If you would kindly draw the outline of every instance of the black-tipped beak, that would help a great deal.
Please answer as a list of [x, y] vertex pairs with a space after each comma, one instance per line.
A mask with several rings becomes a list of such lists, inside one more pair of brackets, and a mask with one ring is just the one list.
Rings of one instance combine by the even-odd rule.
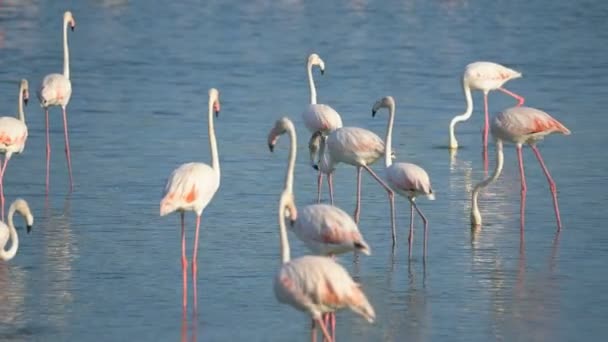
[[71, 31], [73, 32], [75, 30], [75, 26], [71, 26]]
[[219, 117], [219, 111], [215, 111], [215, 116], [216, 118]]
[[294, 220], [290, 220], [290, 226], [293, 227], [294, 226], [296, 221]]
[[319, 70], [321, 71], [321, 75], [324, 75], [325, 72], [324, 69]]
[[313, 167], [313, 169], [317, 170], [318, 172], [319, 168], [317, 164], [315, 164], [311, 167]]
[[270, 152], [273, 152], [274, 148], [274, 145], [272, 144], [268, 144], [268, 149], [269, 147]]
[[372, 110], [372, 117], [375, 117], [376, 113], [376, 110]]
[[27, 106], [28, 103], [28, 99], [26, 97], [23, 101], [26, 106]]
[[31, 225], [27, 225], [26, 230], [28, 234], [31, 232], [32, 226]]

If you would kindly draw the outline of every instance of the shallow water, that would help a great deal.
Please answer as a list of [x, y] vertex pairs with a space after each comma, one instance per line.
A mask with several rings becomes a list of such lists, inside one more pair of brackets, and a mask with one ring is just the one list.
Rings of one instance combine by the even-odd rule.
[[[404, 199], [398, 198], [398, 249], [391, 254], [386, 196], [369, 176], [364, 176], [364, 196], [360, 227], [374, 252], [354, 265], [350, 254], [339, 259], [363, 285], [378, 314], [373, 326], [348, 311], [338, 313], [339, 341], [543, 341], [602, 340], [607, 332], [608, 296], [605, 292], [608, 232], [603, 226], [606, 176], [605, 136], [608, 76], [607, 7], [603, 1], [567, 2], [535, 1], [394, 1], [379, 3], [364, 1], [221, 1], [139, 2], [118, 0], [69, 2], [78, 26], [70, 36], [73, 95], [68, 110], [76, 190], [68, 197], [60, 110], [52, 109], [52, 168], [50, 197], [44, 197], [44, 116], [35, 99], [35, 90], [45, 73], [61, 71], [61, 17], [66, 5], [56, 1], [10, 1], [0, 2], [0, 104], [5, 115], [15, 113], [18, 79], [30, 79], [32, 102], [26, 110], [30, 135], [25, 152], [13, 158], [6, 172], [5, 191], [9, 203], [18, 196], [29, 200], [37, 220], [29, 236], [20, 229], [21, 245], [17, 258], [0, 264], [0, 341], [96, 340], [229, 340], [264, 341], [307, 340], [309, 324], [305, 315], [277, 302], [272, 291], [272, 280], [279, 263], [276, 209], [287, 156], [287, 140], [283, 137], [274, 155], [267, 151], [265, 138], [275, 119], [289, 114], [301, 133], [295, 192], [299, 205], [313, 203], [315, 174], [308, 164], [304, 145], [308, 137], [299, 115], [309, 99], [304, 64], [306, 54], [315, 51], [326, 61], [326, 75], [315, 74], [320, 102], [331, 104], [349, 125], [367, 127], [384, 136], [387, 115], [370, 118], [371, 105], [383, 95], [394, 95], [398, 107], [393, 141], [399, 159], [418, 163], [428, 171], [438, 200], [418, 202], [431, 222], [427, 264], [421, 262], [421, 223], [417, 221], [414, 256], [408, 263], [406, 238], [410, 212]], [[532, 153], [525, 149], [528, 200], [524, 245], [519, 240], [519, 177], [514, 149], [507, 147], [504, 174], [480, 196], [485, 227], [475, 235], [469, 229], [469, 192], [483, 176], [479, 134], [483, 119], [482, 95], [474, 93], [476, 108], [472, 118], [456, 128], [461, 148], [452, 160], [446, 148], [448, 120], [465, 109], [459, 79], [467, 62], [489, 59], [523, 71], [524, 78], [507, 83], [507, 88], [526, 97], [526, 104], [546, 110], [572, 130], [572, 136], [551, 136], [539, 146], [558, 186], [564, 230], [557, 237], [549, 189]], [[222, 112], [216, 124], [222, 170], [222, 186], [203, 216], [199, 262], [199, 314], [182, 322], [179, 216], [158, 217], [158, 204], [166, 176], [183, 161], [209, 161], [206, 121], [207, 88], [214, 86], [221, 90]], [[354, 207], [355, 169], [341, 165], [336, 172], [336, 202], [350, 213]], [[492, 112], [515, 104], [514, 98], [491, 92], [489, 104]], [[308, 253], [292, 236], [293, 256]]]

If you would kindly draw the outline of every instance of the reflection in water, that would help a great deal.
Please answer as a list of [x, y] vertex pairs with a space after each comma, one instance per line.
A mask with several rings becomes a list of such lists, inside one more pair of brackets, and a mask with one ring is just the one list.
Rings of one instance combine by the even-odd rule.
[[194, 342], [198, 341], [197, 335], [198, 325], [198, 314], [194, 311], [192, 315], [191, 334], [191, 338], [192, 339], [188, 340], [188, 327], [187, 310], [183, 310], [182, 315], [180, 331], [180, 341], [183, 342], [191, 341]]
[[48, 293], [41, 297], [41, 306], [50, 311], [47, 319], [57, 328], [62, 329], [67, 327], [68, 323], [67, 319], [71, 305], [74, 299], [72, 293], [73, 262], [78, 257], [78, 250], [75, 244], [71, 226], [71, 199], [68, 195], [65, 200], [62, 212], [58, 215], [54, 215], [52, 210], [49, 205], [45, 209], [44, 223], [42, 229], [46, 240], [44, 244], [46, 246], [43, 266], [49, 269], [43, 273], [48, 277], [45, 282], [46, 286], [40, 289]]
[[[14, 340], [26, 326], [25, 307], [24, 309], [26, 290], [25, 280], [26, 278], [26, 271], [17, 266], [9, 264], [5, 262], [0, 262], [0, 340], [7, 340], [9, 335], [11, 340]], [[20, 340], [26, 341], [26, 335]]]

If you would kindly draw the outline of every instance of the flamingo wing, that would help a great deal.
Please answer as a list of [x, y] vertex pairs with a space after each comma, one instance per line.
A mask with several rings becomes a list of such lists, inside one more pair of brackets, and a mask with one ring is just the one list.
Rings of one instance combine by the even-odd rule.
[[16, 118], [7, 116], [5, 117], [0, 117], [0, 150], [5, 150], [3, 151], [11, 150], [11, 152], [20, 153], [23, 149], [28, 136], [28, 131], [27, 127], [23, 122]]
[[199, 215], [211, 200], [219, 187], [219, 178], [216, 172], [208, 165], [201, 163], [186, 163], [174, 170], [168, 179], [160, 206], [160, 215], [164, 216], [176, 210], [193, 210]]
[[409, 163], [393, 163], [387, 170], [387, 178], [392, 187], [396, 190], [413, 193], [411, 194], [414, 195], [420, 193], [429, 196], [432, 200], [434, 197], [431, 185], [430, 179], [426, 171], [418, 165]]
[[531, 107], [511, 107], [496, 116], [492, 123], [492, 132], [499, 138], [517, 143], [523, 143], [530, 139], [537, 140], [548, 134], [558, 132], [569, 136], [570, 132], [565, 126], [545, 112]]
[[332, 107], [322, 104], [310, 104], [306, 110], [302, 115], [305, 125], [311, 133], [319, 131], [325, 132], [329, 132], [341, 127], [343, 124], [340, 116]]

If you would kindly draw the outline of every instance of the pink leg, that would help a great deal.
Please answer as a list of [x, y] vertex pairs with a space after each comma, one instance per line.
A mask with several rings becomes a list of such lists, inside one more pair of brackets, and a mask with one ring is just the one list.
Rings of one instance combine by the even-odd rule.
[[323, 334], [325, 340], [330, 341], [328, 342], [333, 342], [333, 341], [325, 325], [320, 319], [316, 319], [315, 322], [316, 320], [317, 326], [318, 324]]
[[562, 226], [558, 204], [557, 196], [557, 192], [556, 185], [551, 176], [548, 170], [536, 145], [530, 145], [537, 158], [544, 172], [549, 184], [553, 199], [553, 204], [556, 217], [557, 220], [558, 232], [560, 231]]
[[336, 316], [335, 312], [331, 312], [333, 313], [330, 313], [331, 323], [331, 329], [332, 341], [335, 341], [336, 339]]
[[50, 145], [49, 124], [49, 112], [48, 108], [49, 107], [45, 108], [46, 128], [46, 192], [48, 195], [49, 191], [49, 183], [50, 163], [50, 159], [51, 149]]
[[523, 105], [525, 101], [524, 97], [523, 97], [508, 90], [504, 88], [499, 88], [497, 89], [504, 93], [513, 97], [518, 100], [518, 107]]
[[408, 255], [411, 259], [412, 253], [413, 238], [414, 232], [413, 228], [414, 224], [414, 210], [413, 205], [410, 200], [410, 224], [408, 238], [408, 244], [409, 250]]
[[520, 215], [520, 232], [522, 238], [523, 236], [524, 224], [525, 220], [524, 215], [527, 189], [524, 170], [523, 161], [522, 149], [522, 145], [517, 145], [516, 150], [517, 148], [518, 159], [520, 172], [521, 184], [521, 192]]
[[333, 173], [329, 173], [327, 177], [328, 186], [329, 188], [330, 204], [333, 205], [334, 205], [333, 186]]
[[361, 166], [366, 169], [379, 184], [387, 191], [389, 200], [391, 215], [391, 222], [392, 236], [393, 248], [396, 244], [396, 225], [395, 218], [394, 197], [394, 193], [386, 183], [379, 177], [376, 174], [368, 165]]
[[193, 291], [194, 297], [194, 311], [197, 312], [197, 258], [198, 250], [199, 232], [201, 216], [197, 215], [196, 223], [195, 240], [193, 253], [192, 266]]
[[489, 126], [489, 118], [488, 99], [488, 95], [487, 91], [485, 92], [484, 93], [484, 104], [485, 120], [483, 136], [483, 144], [484, 150], [487, 149], [488, 142]]
[[184, 212], [180, 212], [181, 229], [182, 260], [183, 286], [183, 310], [185, 313], [187, 306], [187, 269], [186, 246], [185, 228], [184, 217]]
[[360, 212], [361, 192], [361, 183], [362, 171], [362, 167], [358, 166], [357, 169], [357, 188], [356, 192], [357, 192], [356, 206], [355, 211], [353, 216], [354, 216], [355, 223], [359, 224]]
[[3, 186], [4, 172], [8, 163], [8, 159], [5, 157], [3, 165], [0, 165], [0, 204], [2, 208], [1, 209], [1, 219], [4, 223], [5, 213], [5, 202], [4, 191]]
[[318, 171], [317, 184], [317, 203], [321, 203], [321, 191], [322, 187], [323, 173], [320, 171]]
[[312, 342], [316, 342], [316, 324], [314, 319], [312, 320], [311, 321], [311, 340]]
[[415, 202], [414, 198], [410, 198], [410, 203], [411, 203], [413, 207], [421, 218], [423, 222], [424, 226], [424, 230], [423, 249], [423, 258], [426, 258], [427, 252], [428, 231], [428, 221], [424, 215], [421, 211], [417, 206]]
[[62, 107], [63, 115], [64, 130], [65, 144], [65, 151], [67, 160], [69, 176], [70, 185], [70, 189], [69, 192], [73, 192], [73, 184], [72, 171], [71, 160], [70, 149], [68, 133], [67, 120], [67, 115], [65, 107]]

